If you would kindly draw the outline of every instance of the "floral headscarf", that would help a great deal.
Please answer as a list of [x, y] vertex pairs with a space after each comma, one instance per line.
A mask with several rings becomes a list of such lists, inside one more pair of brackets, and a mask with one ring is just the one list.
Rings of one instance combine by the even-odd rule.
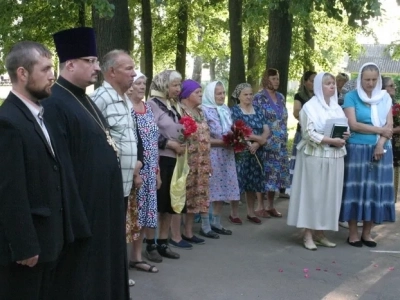
[[182, 79], [182, 78], [178, 72], [174, 70], [165, 70], [155, 76], [152, 81], [150, 87], [150, 97], [159, 97], [167, 99], [169, 98], [168, 92], [169, 88], [169, 85], [173, 80], [178, 78]]
[[237, 85], [233, 93], [232, 94], [232, 98], [234, 98], [238, 103], [239, 101], [239, 97], [241, 93], [242, 90], [246, 88], [248, 88], [252, 89], [252, 86], [250, 84], [246, 83], [242, 83], [238, 85]]

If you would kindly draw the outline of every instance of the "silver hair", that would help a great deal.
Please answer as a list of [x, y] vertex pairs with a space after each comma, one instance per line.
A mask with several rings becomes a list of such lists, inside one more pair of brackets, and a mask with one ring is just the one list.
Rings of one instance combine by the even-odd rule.
[[169, 83], [173, 82], [175, 80], [182, 80], [182, 77], [180, 73], [176, 71], [172, 71], [169, 77]]
[[101, 69], [103, 73], [107, 72], [110, 68], [115, 66], [117, 58], [122, 54], [126, 55], [130, 56], [129, 55], [126, 51], [117, 49], [115, 49], [105, 54], [102, 60]]

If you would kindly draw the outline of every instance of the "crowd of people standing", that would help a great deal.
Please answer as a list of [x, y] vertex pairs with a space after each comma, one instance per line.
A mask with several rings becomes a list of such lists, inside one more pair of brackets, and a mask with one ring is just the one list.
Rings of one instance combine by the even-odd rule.
[[[395, 220], [394, 204], [399, 174], [400, 123], [392, 117], [395, 89], [393, 80], [381, 76], [378, 66], [373, 63], [366, 64], [360, 69], [354, 90], [345, 89], [348, 76], [342, 72], [336, 78], [330, 73], [305, 72], [294, 100], [293, 116], [299, 120], [292, 150], [288, 148], [288, 112], [284, 96], [279, 91], [279, 70], [268, 68], [262, 76], [260, 89], [253, 95], [253, 87], [247, 83], [238, 84], [231, 97], [235, 104], [231, 109], [225, 104], [226, 91], [222, 81], [212, 81], [203, 88], [199, 82], [184, 78], [175, 70], [165, 70], [153, 77], [145, 100], [147, 76], [136, 70], [134, 61], [125, 51], [111, 50], [98, 62], [94, 31], [90, 28], [76, 28], [55, 33], [54, 40], [60, 64], [60, 75], [57, 80], [52, 73], [51, 53], [44, 46], [34, 42], [20, 42], [12, 48], [6, 59], [6, 66], [13, 85], [12, 91], [0, 109], [0, 118], [2, 159], [0, 175], [0, 281], [10, 283], [0, 287], [0, 299], [40, 299], [129, 299], [129, 286], [136, 284], [128, 276], [128, 267], [156, 274], [159, 270], [153, 263], [159, 263], [166, 259], [179, 259], [181, 255], [170, 248], [186, 250], [207, 242], [205, 238], [215, 239], [235, 233], [222, 225], [228, 221], [235, 225], [243, 224], [238, 207], [241, 194], [245, 194], [247, 209], [246, 221], [260, 225], [263, 218], [280, 218], [284, 215], [275, 208], [276, 193], [286, 189], [290, 194], [287, 224], [304, 229], [304, 248], [316, 251], [317, 246], [336, 247], [324, 234], [325, 230], [337, 231], [339, 222], [348, 222], [348, 244], [355, 247], [378, 245], [371, 235], [372, 225]], [[241, 142], [246, 146], [238, 152], [223, 138], [233, 131], [239, 120], [252, 131]], [[345, 120], [347, 128], [340, 136], [332, 137], [325, 130], [330, 119]], [[86, 95], [86, 87], [96, 82], [100, 70], [105, 81], [90, 95]], [[231, 210], [227, 221], [221, 218], [224, 202], [229, 202]], [[201, 217], [201, 227], [197, 237], [193, 229], [196, 214]], [[190, 120], [196, 130], [185, 136], [185, 120]], [[126, 243], [132, 243], [129, 259], [126, 254]], [[361, 236], [356, 225], [363, 221]], [[338, 100], [344, 93], [344, 104], [340, 105]], [[143, 242], [145, 246], [144, 255], [148, 261], [142, 259]]]

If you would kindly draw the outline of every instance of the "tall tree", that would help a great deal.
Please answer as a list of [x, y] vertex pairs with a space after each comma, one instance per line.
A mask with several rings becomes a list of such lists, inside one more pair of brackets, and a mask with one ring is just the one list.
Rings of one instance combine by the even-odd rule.
[[260, 37], [261, 33], [259, 29], [254, 29], [250, 28], [248, 32], [248, 45], [247, 68], [247, 82], [252, 85], [254, 91], [258, 90], [259, 82], [259, 77], [257, 73], [257, 68], [260, 58]]
[[185, 79], [186, 63], [187, 39], [188, 33], [188, 27], [189, 5], [187, 0], [182, 0], [184, 1], [179, 1], [179, 5], [177, 17], [178, 26], [177, 29], [177, 37], [176, 58], [175, 63], [177, 71], [181, 73], [183, 79], [184, 77]]
[[267, 49], [267, 55], [266, 68], [277, 68], [280, 74], [280, 90], [286, 98], [289, 69], [289, 61], [292, 39], [292, 23], [293, 17], [289, 11], [290, 0], [281, 0], [277, 6], [271, 6], [269, 13], [269, 27]]
[[110, 0], [109, 2], [114, 5], [114, 13], [112, 17], [108, 18], [103, 17], [93, 5], [92, 14], [93, 26], [97, 36], [97, 45], [99, 57], [102, 57], [108, 52], [114, 49], [119, 49], [127, 51], [129, 53], [131, 50], [131, 26], [128, 11], [128, 0]]
[[141, 18], [141, 23], [143, 47], [142, 55], [144, 58], [144, 68], [143, 73], [145, 73], [147, 78], [146, 85], [147, 86], [146, 93], [146, 98], [148, 94], [151, 82], [153, 75], [153, 56], [152, 33], [152, 24], [151, 5], [150, 0], [141, 0], [142, 9]]
[[[229, 18], [230, 40], [230, 46], [231, 52], [230, 61], [229, 80], [228, 95], [232, 94], [237, 84], [245, 82], [245, 71], [244, 56], [242, 40], [242, 0], [229, 0]], [[234, 103], [229, 102], [230, 105], [234, 105]]]

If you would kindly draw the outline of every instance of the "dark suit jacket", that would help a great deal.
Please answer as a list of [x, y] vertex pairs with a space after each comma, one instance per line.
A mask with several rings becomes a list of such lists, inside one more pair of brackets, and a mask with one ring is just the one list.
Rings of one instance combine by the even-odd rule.
[[[54, 156], [40, 127], [31, 112], [21, 100], [11, 92], [0, 108], [0, 266], [39, 255], [39, 262], [46, 262], [55, 261], [58, 257], [64, 244], [65, 226], [63, 209], [66, 201], [63, 191], [66, 187], [66, 180], [62, 173], [62, 167], [57, 152], [57, 147], [53, 143], [53, 148], [56, 154]], [[51, 130], [46, 126], [51, 137]]]

